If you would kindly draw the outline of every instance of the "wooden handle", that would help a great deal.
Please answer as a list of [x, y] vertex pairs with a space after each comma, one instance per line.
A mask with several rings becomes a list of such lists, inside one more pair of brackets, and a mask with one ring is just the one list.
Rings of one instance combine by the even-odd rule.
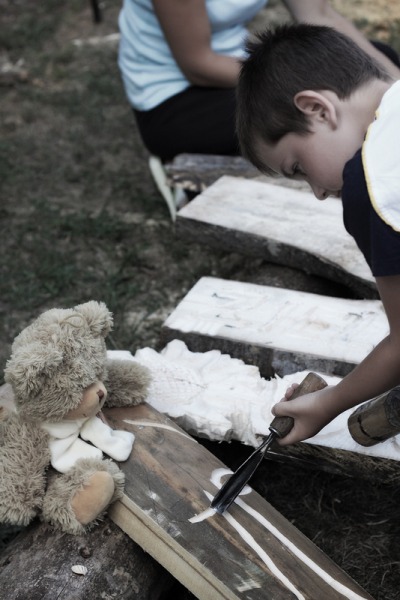
[[353, 439], [362, 446], [372, 446], [388, 439], [400, 433], [400, 385], [387, 392], [359, 406], [350, 416], [348, 420], [348, 429]]
[[[323, 389], [327, 386], [326, 381], [318, 375], [312, 372], [311, 371], [294, 391], [290, 399], [290, 401], [300, 396]], [[291, 430], [294, 424], [294, 419], [291, 417], [275, 417], [270, 426], [270, 430], [279, 437], [285, 437]]]

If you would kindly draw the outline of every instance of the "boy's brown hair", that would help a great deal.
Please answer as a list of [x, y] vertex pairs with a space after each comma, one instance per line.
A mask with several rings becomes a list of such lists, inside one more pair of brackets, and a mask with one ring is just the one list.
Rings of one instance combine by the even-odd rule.
[[257, 34], [254, 41], [249, 41], [247, 45], [248, 58], [243, 63], [237, 89], [237, 102], [236, 125], [242, 153], [261, 171], [269, 171], [258, 156], [257, 142], [261, 140], [269, 144], [274, 144], [288, 133], [307, 134], [309, 130], [309, 124], [306, 116], [295, 106], [294, 98], [297, 93], [304, 90], [329, 90], [335, 92], [340, 99], [348, 98], [355, 90], [372, 79], [388, 80], [389, 76], [373, 59], [346, 36], [329, 27], [304, 24], [285, 25]]

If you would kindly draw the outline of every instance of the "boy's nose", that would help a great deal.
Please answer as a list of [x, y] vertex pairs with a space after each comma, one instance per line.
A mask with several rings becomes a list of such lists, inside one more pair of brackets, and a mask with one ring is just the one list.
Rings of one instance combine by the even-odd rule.
[[311, 186], [312, 190], [314, 194], [318, 200], [323, 200], [327, 198], [329, 194], [327, 192], [324, 188], [318, 186], [312, 185]]

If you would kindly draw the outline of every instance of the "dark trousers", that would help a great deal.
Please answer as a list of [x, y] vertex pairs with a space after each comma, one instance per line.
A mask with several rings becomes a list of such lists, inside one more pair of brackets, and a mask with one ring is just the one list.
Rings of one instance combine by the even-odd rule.
[[197, 87], [191, 87], [170, 98], [150, 111], [134, 111], [139, 131], [143, 141], [149, 152], [159, 157], [164, 161], [168, 160], [181, 153], [192, 153], [226, 155], [239, 154], [239, 147], [235, 132], [235, 89], [228, 89]]

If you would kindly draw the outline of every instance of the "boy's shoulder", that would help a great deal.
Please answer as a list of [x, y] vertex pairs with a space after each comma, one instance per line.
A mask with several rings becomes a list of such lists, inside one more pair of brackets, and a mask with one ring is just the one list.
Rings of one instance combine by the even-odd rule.
[[[362, 159], [362, 150], [360, 149], [346, 165], [344, 172], [344, 184], [342, 197], [343, 205], [343, 218], [345, 227], [348, 232], [355, 240], [359, 248], [363, 254], [375, 277], [382, 276], [396, 275], [400, 274], [400, 233], [384, 222], [374, 209], [366, 180], [364, 174]], [[400, 201], [400, 188], [398, 194]]]
[[377, 110], [375, 118], [369, 127], [362, 149], [362, 161], [365, 177], [368, 183], [368, 191], [373, 208], [382, 220], [396, 231], [400, 231], [400, 204], [399, 200], [400, 190], [400, 146], [399, 142], [400, 130], [400, 81], [396, 81], [385, 93]]
[[400, 82], [396, 82], [385, 94], [376, 112], [375, 118], [368, 129], [363, 145], [346, 164], [344, 169], [342, 194], [344, 223], [347, 230], [355, 239], [375, 276], [400, 275], [400, 91]]

